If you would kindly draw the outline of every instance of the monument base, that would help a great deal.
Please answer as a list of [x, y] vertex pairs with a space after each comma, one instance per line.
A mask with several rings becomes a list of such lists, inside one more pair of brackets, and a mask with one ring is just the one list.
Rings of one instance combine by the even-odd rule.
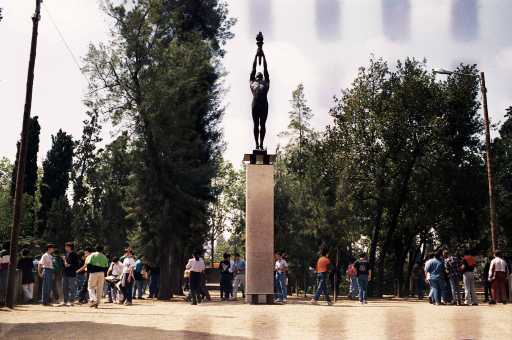
[[246, 300], [245, 298], [246, 303], [257, 305], [266, 304], [273, 304], [274, 302], [274, 294], [246, 294]]
[[260, 151], [245, 156], [246, 166], [246, 287], [246, 302], [250, 304], [272, 304], [274, 299], [274, 186], [273, 163], [276, 155], [267, 155], [265, 151]]

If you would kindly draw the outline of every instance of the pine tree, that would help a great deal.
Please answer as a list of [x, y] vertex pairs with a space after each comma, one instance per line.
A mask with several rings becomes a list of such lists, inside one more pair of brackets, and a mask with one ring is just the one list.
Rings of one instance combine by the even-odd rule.
[[[61, 130], [54, 136], [52, 136], [52, 148], [48, 151], [46, 159], [43, 162], [43, 176], [40, 189], [41, 195], [41, 206], [38, 215], [38, 234], [43, 235], [48, 228], [47, 224], [48, 214], [54, 202], [62, 199], [66, 194], [68, 186], [72, 164], [74, 143], [72, 137]], [[60, 232], [58, 230], [54, 232]]]
[[[34, 197], [37, 187], [38, 165], [37, 165], [40, 137], [40, 132], [41, 128], [38, 121], [38, 117], [36, 116], [30, 118], [29, 132], [27, 154], [24, 181], [24, 192]], [[16, 185], [17, 168], [18, 164], [20, 143], [18, 141], [17, 148], [16, 159], [12, 173], [11, 188], [11, 196], [13, 199]]]

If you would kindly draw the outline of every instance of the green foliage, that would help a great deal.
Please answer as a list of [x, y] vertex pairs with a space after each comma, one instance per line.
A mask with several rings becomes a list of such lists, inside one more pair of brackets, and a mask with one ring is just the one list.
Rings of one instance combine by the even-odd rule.
[[454, 249], [461, 247], [486, 248], [486, 236], [481, 233], [485, 218], [486, 187], [482, 177], [483, 169], [480, 139], [482, 125], [479, 114], [477, 67], [462, 65], [445, 81], [436, 81], [434, 75], [426, 70], [425, 63], [413, 59], [399, 60], [392, 70], [384, 60], [371, 59], [368, 67], [360, 68], [358, 75], [350, 87], [334, 98], [334, 104], [330, 112], [335, 122], [321, 134], [309, 131], [307, 123], [311, 116], [300, 85], [293, 94], [289, 128], [283, 135], [292, 137], [288, 145], [280, 152], [276, 166], [276, 191], [275, 196], [276, 248], [289, 253], [291, 268], [303, 276], [322, 245], [338, 250], [344, 260], [361, 250], [370, 252], [370, 261], [376, 272], [377, 286], [386, 292], [397, 279], [401, 289], [416, 259], [422, 257], [427, 249], [445, 244]]
[[508, 119], [504, 122], [499, 131], [499, 137], [496, 138], [493, 143], [494, 169], [496, 188], [498, 219], [498, 244], [501, 249], [512, 249], [512, 159], [512, 106], [507, 109], [506, 118]]
[[208, 234], [207, 209], [212, 197], [210, 182], [215, 176], [222, 146], [220, 142], [221, 134], [218, 124], [223, 112], [220, 102], [222, 90], [218, 81], [221, 74], [219, 59], [224, 53], [222, 46], [231, 36], [229, 30], [234, 21], [227, 18], [227, 11], [224, 2], [212, 0], [198, 2], [190, 0], [165, 1], [161, 0], [145, 1], [140, 0], [129, 6], [108, 1], [104, 9], [115, 21], [112, 30], [112, 40], [106, 45], [90, 46], [84, 70], [90, 77], [91, 86], [88, 100], [94, 108], [120, 126], [126, 126], [129, 130], [132, 164], [124, 207], [138, 234], [130, 233], [129, 238], [155, 263], [160, 263], [162, 280], [161, 297], [166, 298], [179, 291], [184, 260], [195, 248], [202, 247]]
[[[41, 183], [41, 206], [38, 215], [39, 230], [38, 231], [39, 235], [43, 235], [48, 229], [51, 236], [60, 231], [55, 230], [55, 226], [47, 226], [48, 214], [55, 201], [58, 201], [65, 197], [67, 191], [72, 165], [74, 143], [71, 136], [59, 129], [58, 134], [52, 137], [52, 148], [48, 151], [46, 159], [43, 162], [43, 177]], [[66, 228], [70, 229], [70, 224]], [[62, 207], [63, 203], [58, 205]]]
[[[30, 117], [28, 136], [27, 157], [25, 165], [24, 186], [23, 192], [28, 194], [34, 197], [37, 190], [38, 168], [37, 164], [39, 147], [39, 137], [41, 128], [38, 121], [38, 116]], [[18, 142], [17, 147], [16, 160], [12, 172], [11, 193], [11, 197], [14, 197], [19, 156], [20, 142]]]

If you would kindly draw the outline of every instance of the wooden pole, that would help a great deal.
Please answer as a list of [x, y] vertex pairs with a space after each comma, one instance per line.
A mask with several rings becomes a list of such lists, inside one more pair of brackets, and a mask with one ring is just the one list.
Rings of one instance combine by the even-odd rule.
[[38, 30], [38, 25], [40, 18], [40, 8], [42, 0], [36, 0], [36, 10], [32, 19], [33, 25], [28, 74], [27, 78], [25, 103], [21, 136], [21, 141], [16, 180], [16, 187], [13, 208], [13, 221], [11, 233], [10, 252], [10, 261], [8, 277], [8, 283], [6, 301], [7, 308], [14, 308], [16, 297], [16, 271], [18, 247], [18, 241], [20, 230], [20, 219], [22, 212], [22, 199], [23, 195], [25, 167], [27, 154], [28, 132], [30, 120], [32, 100], [34, 73], [36, 54]]
[[482, 71], [480, 75], [481, 81], [481, 89], [483, 96], [484, 123], [485, 127], [486, 143], [486, 160], [487, 166], [488, 188], [489, 201], [490, 217], [491, 239], [492, 245], [492, 249], [493, 253], [495, 252], [497, 247], [496, 218], [496, 211], [494, 191], [494, 182], [492, 168], [492, 153], [491, 146], [490, 125], [488, 109], [487, 98], [487, 90], [485, 80], [485, 75]]

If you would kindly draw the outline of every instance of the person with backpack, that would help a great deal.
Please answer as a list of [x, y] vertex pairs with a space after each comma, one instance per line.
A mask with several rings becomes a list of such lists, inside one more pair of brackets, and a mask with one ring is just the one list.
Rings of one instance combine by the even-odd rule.
[[357, 272], [357, 278], [359, 293], [359, 300], [361, 304], [367, 304], [367, 293], [368, 283], [371, 279], [371, 272], [367, 258], [367, 255], [364, 253], [362, 253], [357, 261], [355, 261], [354, 266]]
[[464, 256], [462, 263], [461, 270], [463, 274], [463, 280], [465, 292], [465, 304], [470, 305], [477, 306], [478, 302], [476, 294], [475, 281], [474, 274], [474, 270], [477, 264], [475, 258], [471, 252], [467, 251]]

